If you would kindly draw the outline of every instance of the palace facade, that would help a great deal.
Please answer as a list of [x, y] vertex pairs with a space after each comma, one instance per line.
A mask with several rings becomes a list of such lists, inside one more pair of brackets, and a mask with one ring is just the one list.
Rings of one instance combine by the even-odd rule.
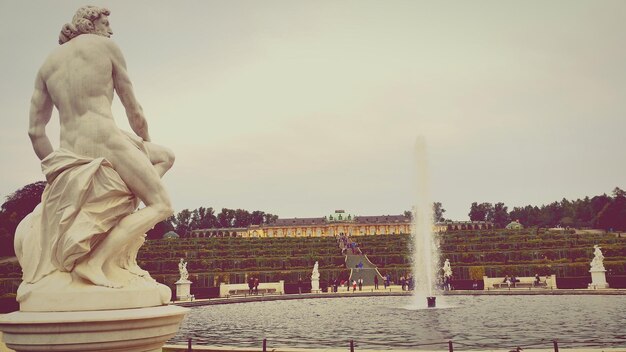
[[[410, 217], [402, 215], [356, 216], [347, 213], [343, 210], [338, 210], [327, 216], [315, 218], [294, 218], [278, 219], [271, 224], [252, 225], [246, 228], [217, 228], [193, 230], [189, 233], [189, 237], [260, 237], [264, 238], [271, 237], [322, 237], [344, 235], [352, 236], [405, 234], [411, 232], [411, 221]], [[436, 223], [433, 229], [437, 232], [442, 232], [458, 230], [476, 230], [493, 228], [493, 223], [482, 221], [468, 221], [464, 222], [446, 221]]]

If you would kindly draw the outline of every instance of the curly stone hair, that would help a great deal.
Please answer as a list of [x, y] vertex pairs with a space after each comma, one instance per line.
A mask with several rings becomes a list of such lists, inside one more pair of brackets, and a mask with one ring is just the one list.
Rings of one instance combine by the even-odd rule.
[[93, 22], [103, 15], [109, 16], [111, 12], [107, 9], [89, 5], [79, 8], [76, 12], [71, 23], [67, 23], [63, 26], [59, 36], [59, 44], [63, 44], [79, 35], [87, 33], [93, 33], [95, 29], [94, 23]]

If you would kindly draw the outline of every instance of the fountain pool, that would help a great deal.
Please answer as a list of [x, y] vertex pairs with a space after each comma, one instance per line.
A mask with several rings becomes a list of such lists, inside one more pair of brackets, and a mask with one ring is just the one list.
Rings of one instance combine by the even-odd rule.
[[[190, 336], [197, 345], [240, 347], [258, 347], [264, 337], [272, 348], [283, 347], [314, 348], [327, 347], [344, 348], [352, 338], [360, 349], [408, 349], [447, 350], [446, 341], [452, 340], [458, 348], [465, 350], [505, 348], [517, 346], [537, 348], [552, 348], [552, 339], [558, 339], [565, 348], [600, 346], [612, 341], [612, 346], [626, 346], [626, 315], [622, 312], [626, 304], [626, 296], [576, 295], [538, 295], [534, 296], [446, 296], [446, 306], [438, 305], [437, 309], [415, 308], [413, 298], [408, 296], [392, 296], [329, 298], [243, 303], [195, 307], [184, 321], [178, 334], [169, 343], [184, 344]], [[428, 346], [417, 346], [427, 343], [441, 343]]]

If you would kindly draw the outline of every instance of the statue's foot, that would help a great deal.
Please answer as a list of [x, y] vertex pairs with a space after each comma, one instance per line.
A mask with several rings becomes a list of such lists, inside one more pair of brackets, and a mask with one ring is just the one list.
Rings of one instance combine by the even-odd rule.
[[97, 267], [89, 264], [87, 261], [77, 264], [73, 270], [74, 273], [83, 279], [93, 283], [95, 285], [113, 288], [120, 288], [123, 286], [113, 282], [108, 279], [100, 267]]

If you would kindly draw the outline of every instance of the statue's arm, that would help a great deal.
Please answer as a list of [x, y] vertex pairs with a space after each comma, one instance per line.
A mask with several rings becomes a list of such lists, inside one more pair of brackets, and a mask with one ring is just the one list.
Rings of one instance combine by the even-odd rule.
[[129, 123], [134, 132], [145, 141], [150, 141], [147, 122], [142, 108], [135, 96], [132, 84], [127, 71], [125, 60], [121, 51], [117, 45], [110, 40], [106, 40], [112, 55], [113, 79], [115, 89], [125, 109]]
[[52, 99], [49, 94], [45, 83], [40, 73], [38, 73], [35, 84], [34, 92], [31, 101], [29, 121], [29, 128], [28, 133], [34, 150], [38, 158], [42, 160], [54, 151], [49, 139], [46, 134], [45, 128], [51, 117], [53, 105]]

